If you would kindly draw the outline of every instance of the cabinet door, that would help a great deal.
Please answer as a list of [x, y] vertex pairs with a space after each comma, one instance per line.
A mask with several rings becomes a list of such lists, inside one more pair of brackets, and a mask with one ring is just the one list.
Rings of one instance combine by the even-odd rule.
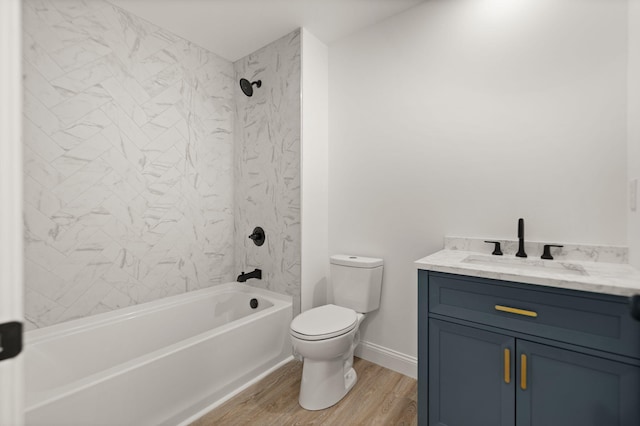
[[635, 366], [518, 339], [517, 344], [517, 426], [640, 426], [640, 367]]
[[429, 426], [515, 426], [514, 360], [515, 338], [433, 319], [429, 319]]

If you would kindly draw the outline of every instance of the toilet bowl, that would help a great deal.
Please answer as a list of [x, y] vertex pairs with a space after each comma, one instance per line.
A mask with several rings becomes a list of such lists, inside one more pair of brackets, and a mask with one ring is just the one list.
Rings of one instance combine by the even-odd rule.
[[342, 255], [336, 255], [330, 257], [332, 280], [335, 303], [317, 307], [301, 313], [291, 322], [290, 333], [294, 354], [303, 359], [303, 368], [299, 398], [300, 405], [307, 410], [319, 410], [327, 408], [339, 402], [357, 382], [357, 375], [353, 367], [353, 355], [359, 339], [359, 328], [367, 313], [379, 309], [382, 275], [382, 259]]
[[330, 304], [309, 310], [296, 317], [292, 323], [290, 331], [294, 354], [304, 359], [299, 401], [300, 405], [307, 410], [319, 410], [327, 408], [335, 404], [343, 398], [355, 384], [357, 380], [357, 374], [352, 367], [354, 350], [358, 342], [359, 326], [366, 316], [349, 309]]

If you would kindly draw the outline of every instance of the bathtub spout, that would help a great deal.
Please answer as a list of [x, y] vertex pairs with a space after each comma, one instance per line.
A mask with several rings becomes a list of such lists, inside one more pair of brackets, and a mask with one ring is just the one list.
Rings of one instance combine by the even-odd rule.
[[258, 279], [262, 279], [262, 272], [260, 269], [256, 269], [253, 271], [245, 274], [244, 271], [237, 277], [237, 281], [240, 282], [245, 282], [249, 279], [254, 278]]

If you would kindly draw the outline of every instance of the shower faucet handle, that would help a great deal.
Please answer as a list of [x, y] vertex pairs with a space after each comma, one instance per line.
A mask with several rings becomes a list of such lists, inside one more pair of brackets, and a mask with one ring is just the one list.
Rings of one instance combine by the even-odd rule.
[[503, 254], [503, 252], [501, 250], [501, 242], [499, 241], [483, 241], [486, 243], [490, 243], [494, 244], [494, 250], [492, 253], [492, 255], [502, 256]]
[[254, 241], [255, 245], [260, 246], [264, 244], [266, 238], [264, 230], [260, 227], [255, 227], [252, 234], [247, 237], [250, 239]]

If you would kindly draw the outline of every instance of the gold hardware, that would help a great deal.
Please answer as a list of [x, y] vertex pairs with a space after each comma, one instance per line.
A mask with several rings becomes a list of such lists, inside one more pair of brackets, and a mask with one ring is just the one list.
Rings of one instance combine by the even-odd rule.
[[531, 317], [536, 317], [538, 316], [537, 312], [533, 311], [526, 310], [500, 305], [495, 305], [495, 309], [498, 311], [510, 313], [520, 315]]
[[510, 364], [510, 349], [505, 347], [504, 352], [504, 379], [505, 383], [509, 384], [510, 382], [510, 369], [511, 371]]
[[527, 357], [525, 354], [521, 354], [521, 389], [526, 391], [527, 387]]

